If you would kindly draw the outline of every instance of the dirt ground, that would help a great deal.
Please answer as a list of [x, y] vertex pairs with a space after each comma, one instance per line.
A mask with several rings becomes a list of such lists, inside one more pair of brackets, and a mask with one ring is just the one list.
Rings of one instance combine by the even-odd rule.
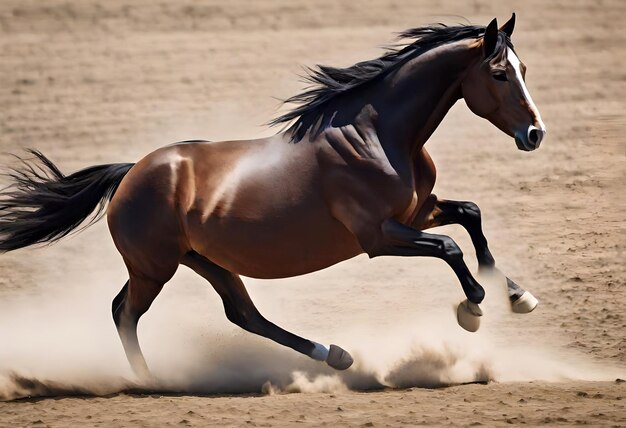
[[[482, 328], [474, 335], [458, 328], [452, 310], [463, 296], [451, 270], [438, 260], [358, 257], [318, 273], [290, 279], [272, 281], [246, 280], [252, 297], [269, 320], [319, 342], [340, 344], [355, 356], [355, 366], [341, 375], [273, 343], [250, 335], [227, 323], [216, 294], [189, 270], [181, 269], [142, 320], [139, 335], [148, 361], [159, 381], [152, 385], [136, 385], [128, 367], [110, 315], [110, 302], [127, 278], [104, 221], [70, 239], [44, 249], [23, 250], [0, 256], [0, 399], [0, 426], [291, 426], [508, 425], [626, 425], [626, 252], [626, 71], [625, 1], [360, 1], [356, 2], [267, 0], [248, 1], [2, 0], [0, 7], [0, 151], [15, 153], [26, 147], [39, 148], [67, 172], [98, 163], [133, 162], [160, 146], [184, 139], [225, 139], [259, 137], [275, 132], [263, 125], [281, 109], [279, 101], [303, 88], [297, 77], [303, 66], [319, 63], [345, 66], [377, 55], [399, 30], [433, 22], [487, 24], [495, 15], [503, 23], [514, 9], [519, 17], [512, 42], [528, 67], [527, 84], [549, 130], [540, 151], [520, 153], [511, 139], [469, 111], [460, 101], [427, 144], [438, 168], [437, 194], [448, 199], [473, 200], [482, 208], [485, 233], [501, 270], [541, 299], [539, 308], [529, 315], [510, 315], [500, 278], [483, 278], [488, 294]], [[469, 266], [477, 268], [469, 239], [461, 228], [450, 226], [438, 230], [454, 237], [464, 250]], [[2, 165], [13, 162], [9, 155], [2, 155]]]

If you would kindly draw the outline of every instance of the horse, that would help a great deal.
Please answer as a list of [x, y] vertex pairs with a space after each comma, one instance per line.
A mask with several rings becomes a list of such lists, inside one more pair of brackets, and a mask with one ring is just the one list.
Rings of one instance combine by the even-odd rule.
[[[480, 208], [473, 202], [439, 199], [432, 191], [436, 178], [436, 169], [424, 145], [454, 103], [463, 98], [471, 111], [514, 138], [518, 150], [531, 151], [539, 147], [547, 130], [525, 84], [525, 68], [511, 42], [515, 21], [515, 13], [500, 29], [495, 18], [486, 26], [433, 24], [403, 31], [398, 37], [405, 42], [389, 48], [378, 58], [343, 68], [318, 66], [307, 73], [312, 86], [285, 101], [297, 106], [269, 123], [284, 127], [270, 138], [216, 142], [188, 140], [160, 148], [134, 163], [96, 165], [65, 176], [44, 154], [34, 149], [7, 173], [13, 182], [0, 193], [0, 252], [6, 252], [33, 245], [51, 243], [98, 220], [106, 214], [111, 235], [130, 277], [112, 303], [112, 315], [127, 358], [138, 378], [151, 379], [137, 336], [137, 323], [182, 263], [204, 277], [221, 297], [226, 317], [238, 326], [343, 371], [354, 362], [349, 353], [336, 344], [326, 346], [283, 329], [265, 318], [255, 307], [239, 275], [264, 279], [292, 277], [316, 271], [364, 253], [371, 258], [381, 256], [434, 257], [444, 260], [455, 273], [467, 298], [457, 306], [457, 322], [468, 331], [477, 331], [485, 292], [469, 270], [457, 243], [448, 236], [423, 232], [428, 228], [455, 223], [465, 227], [471, 238], [481, 270], [494, 271], [495, 263], [482, 229]], [[508, 277], [507, 284], [512, 311], [522, 313], [533, 311], [539, 301]]]

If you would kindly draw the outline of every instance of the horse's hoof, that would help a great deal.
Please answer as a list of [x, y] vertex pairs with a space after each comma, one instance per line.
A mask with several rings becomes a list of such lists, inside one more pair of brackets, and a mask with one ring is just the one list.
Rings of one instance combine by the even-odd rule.
[[473, 303], [467, 300], [464, 300], [458, 305], [457, 310], [457, 321], [460, 326], [464, 329], [470, 332], [475, 332], [479, 329], [480, 325], [480, 318], [483, 314], [478, 304]]
[[528, 291], [524, 291], [524, 293], [516, 300], [511, 303], [511, 308], [514, 313], [523, 314], [532, 312], [536, 308], [538, 304], [538, 300]]
[[340, 347], [331, 343], [328, 356], [326, 360], [326, 363], [333, 368], [337, 370], [345, 370], [349, 368], [353, 363], [353, 359], [348, 352], [347, 352]]

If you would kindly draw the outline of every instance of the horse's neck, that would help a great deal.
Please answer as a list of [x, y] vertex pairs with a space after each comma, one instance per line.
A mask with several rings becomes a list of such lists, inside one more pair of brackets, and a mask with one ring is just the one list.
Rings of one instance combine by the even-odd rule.
[[436, 48], [413, 59], [388, 76], [381, 84], [381, 100], [376, 107], [380, 116], [378, 131], [385, 150], [391, 157], [415, 159], [422, 147], [441, 122], [454, 103], [462, 97], [461, 84], [466, 70], [477, 57], [476, 49], [467, 41], [462, 41]]

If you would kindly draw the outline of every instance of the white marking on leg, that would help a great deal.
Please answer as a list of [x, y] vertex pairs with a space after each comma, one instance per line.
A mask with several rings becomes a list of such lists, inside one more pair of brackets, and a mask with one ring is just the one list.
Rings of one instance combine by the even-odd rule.
[[316, 346], [310, 355], [311, 359], [312, 358], [319, 361], [325, 361], [328, 357], [329, 353], [329, 349], [323, 345], [313, 341], [311, 342]]
[[532, 112], [533, 112], [536, 118], [537, 122], [538, 128], [545, 132], [545, 126], [541, 118], [541, 116], [536, 106], [533, 101], [531, 96], [525, 84], [521, 71], [520, 65], [520, 61], [513, 50], [507, 47], [507, 58], [509, 62], [513, 67], [515, 71], [516, 79], [523, 92], [523, 95]]
[[523, 314], [532, 312], [537, 306], [539, 301], [529, 292], [525, 290], [521, 297], [512, 303], [512, 311], [515, 313], [519, 313]]

